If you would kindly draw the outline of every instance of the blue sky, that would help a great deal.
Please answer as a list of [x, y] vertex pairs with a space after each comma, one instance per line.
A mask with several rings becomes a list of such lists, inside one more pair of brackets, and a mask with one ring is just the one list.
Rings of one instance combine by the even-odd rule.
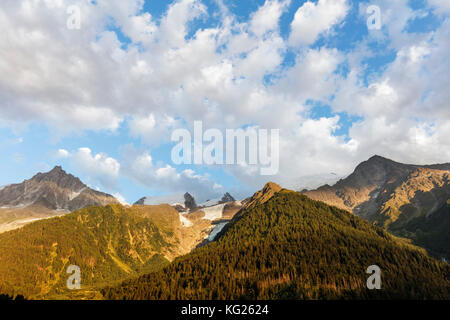
[[[0, 11], [12, 19], [5, 22], [6, 41], [0, 50], [0, 59], [11, 65], [0, 69], [11, 82], [0, 82], [0, 155], [1, 159], [0, 186], [18, 182], [59, 165], [91, 186], [133, 202], [144, 196], [161, 195], [191, 191], [202, 201], [228, 191], [239, 197], [248, 196], [270, 179], [290, 187], [303, 187], [303, 177], [317, 176], [317, 184], [323, 183], [330, 172], [347, 175], [357, 163], [376, 153], [405, 162], [448, 162], [449, 154], [440, 150], [447, 149], [450, 118], [446, 104], [445, 71], [450, 71], [448, 60], [443, 53], [449, 46], [449, 7], [445, 1], [346, 1], [330, 1], [222, 0], [134, 1], [116, 1], [64, 1], [62, 9], [43, 4], [30, 8], [35, 18], [21, 14], [20, 4], [0, 5]], [[193, 120], [202, 120], [205, 126], [222, 130], [253, 126], [281, 129], [280, 173], [272, 177], [263, 177], [246, 167], [236, 166], [176, 165], [172, 162], [170, 134], [176, 128], [192, 129]], [[67, 17], [64, 7], [73, 4], [81, 6], [82, 30], [67, 31], [64, 22]], [[382, 30], [367, 30], [365, 9], [371, 4], [381, 7]], [[25, 25], [26, 38], [17, 34], [16, 24]], [[164, 181], [163, 168], [169, 168], [170, 174]], [[257, 21], [257, 11], [263, 18]]]

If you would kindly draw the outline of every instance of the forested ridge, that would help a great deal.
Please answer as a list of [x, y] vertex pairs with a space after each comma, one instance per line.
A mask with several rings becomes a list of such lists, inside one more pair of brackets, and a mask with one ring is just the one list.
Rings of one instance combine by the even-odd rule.
[[[110, 205], [103, 207], [90, 207], [61, 217], [38, 221], [20, 229], [0, 234], [0, 293], [11, 296], [22, 295], [28, 298], [70, 298], [74, 295], [79, 298], [77, 290], [71, 291], [66, 288], [66, 281], [70, 275], [66, 272], [69, 265], [80, 266], [82, 286], [91, 298], [96, 296], [99, 287], [147, 272], [153, 271], [169, 263], [163, 254], [174, 245], [170, 242], [174, 231], [171, 225], [163, 221], [166, 213], [162, 211], [161, 218], [157, 218], [158, 211], [170, 210], [163, 206], [159, 207], [138, 207], [126, 208], [120, 205]], [[147, 218], [149, 214], [156, 216], [155, 220]], [[178, 218], [176, 211], [173, 217]]]
[[[187, 255], [179, 258], [162, 270], [101, 290], [106, 299], [342, 299], [394, 298], [411, 299], [449, 299], [450, 284], [449, 280], [450, 270], [449, 265], [428, 257], [424, 251], [345, 211], [308, 198], [292, 191], [282, 190], [265, 203], [242, 210], [224, 230], [218, 240]], [[382, 272], [382, 290], [368, 290], [366, 286], [366, 268], [371, 265], [378, 265]]]

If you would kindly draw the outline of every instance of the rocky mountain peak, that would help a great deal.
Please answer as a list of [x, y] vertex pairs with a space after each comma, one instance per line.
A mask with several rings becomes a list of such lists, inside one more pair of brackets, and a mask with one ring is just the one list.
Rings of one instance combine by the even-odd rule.
[[235, 200], [236, 199], [227, 192], [225, 194], [219, 202], [219, 204], [221, 204], [230, 202], [234, 202]]
[[134, 205], [138, 205], [140, 206], [145, 205], [146, 197], [142, 197], [142, 198], [135, 202]]
[[359, 188], [379, 188], [388, 182], [388, 180], [404, 178], [417, 168], [417, 166], [399, 163], [389, 159], [376, 155], [361, 163], [357, 166], [352, 174], [345, 179], [339, 181], [335, 186], [339, 188], [345, 188], [349, 186]]
[[398, 163], [392, 160], [376, 155], [374, 156], [373, 156], [367, 160], [361, 163], [356, 167], [354, 172], [356, 173], [367, 170], [388, 170], [394, 168], [401, 167], [405, 167], [409, 165], [407, 165]]
[[56, 166], [51, 171], [44, 173], [39, 173], [30, 179], [23, 182], [24, 183], [10, 185], [0, 190], [0, 206], [11, 208], [22, 208], [34, 206], [38, 206], [46, 208], [50, 210], [61, 210], [74, 211], [88, 206], [97, 205], [104, 205], [118, 202], [113, 196], [93, 190], [88, 187], [78, 178], [64, 171], [61, 166]]
[[193, 210], [192, 209], [198, 208], [195, 200], [193, 196], [187, 192], [184, 194], [185, 204], [185, 208]]
[[31, 182], [39, 183], [46, 182], [51, 182], [55, 183], [58, 187], [63, 188], [69, 189], [75, 191], [79, 191], [87, 186], [83, 183], [82, 183], [80, 179], [70, 174], [63, 170], [62, 166], [55, 166], [52, 170], [46, 173], [39, 173], [34, 176], [30, 181]]

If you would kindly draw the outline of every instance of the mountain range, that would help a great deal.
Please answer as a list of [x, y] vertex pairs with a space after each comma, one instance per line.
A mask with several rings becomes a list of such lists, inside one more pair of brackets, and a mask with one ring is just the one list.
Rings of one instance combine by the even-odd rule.
[[[16, 229], [0, 233], [0, 293], [10, 296], [22, 295], [34, 299], [72, 299], [81, 298], [96, 299], [101, 298], [99, 290], [102, 286], [122, 281], [159, 268], [168, 264], [177, 257], [188, 253], [196, 247], [209, 243], [243, 206], [229, 194], [208, 206], [195, 204], [195, 200], [189, 193], [185, 194], [185, 207], [178, 204], [159, 203], [155, 205], [147, 205], [145, 199], [132, 206], [123, 206], [112, 196], [90, 189], [77, 178], [67, 173], [60, 167], [55, 167], [51, 172], [38, 174], [31, 179], [20, 184], [8, 186], [1, 190], [0, 197], [3, 208], [0, 212], [0, 221], [8, 221], [3, 224], [3, 229]], [[78, 265], [83, 272], [84, 289], [76, 294], [65, 287], [66, 270], [69, 265]]]
[[120, 203], [113, 196], [92, 189], [81, 182], [79, 178], [65, 172], [60, 166], [58, 166], [46, 173], [39, 173], [30, 179], [18, 184], [14, 184], [3, 187], [0, 191], [0, 232], [16, 229], [28, 223], [38, 220], [62, 215], [90, 206], [102, 206], [110, 204]]
[[[215, 241], [180, 258], [162, 269], [102, 290], [102, 294], [108, 299], [193, 300], [214, 299], [224, 300], [245, 299], [393, 299], [448, 299], [450, 286], [449, 275], [450, 265], [430, 258], [424, 251], [344, 210], [313, 200], [296, 192], [283, 189], [275, 184], [269, 184], [251, 198], [253, 198], [216, 237]], [[373, 264], [383, 269], [382, 290], [368, 290], [366, 286], [366, 269]]]
[[[448, 260], [450, 256], [450, 203], [449, 182], [450, 164], [422, 165], [402, 164], [376, 155], [355, 168], [353, 173], [332, 186], [326, 185], [314, 190], [292, 191], [270, 182], [248, 199], [238, 200], [228, 193], [219, 198], [200, 203], [189, 193], [160, 197], [144, 197], [132, 206], [119, 204], [113, 196], [90, 189], [77, 178], [58, 167], [47, 173], [40, 173], [23, 183], [7, 186], [0, 190], [0, 292], [11, 297], [20, 295], [34, 299], [336, 299], [398, 298], [419, 299], [450, 299], [449, 264], [438, 260]], [[365, 287], [366, 267], [377, 264], [383, 271], [383, 290], [371, 291]], [[82, 290], [72, 291], [65, 287], [68, 265], [78, 265], [82, 271]]]
[[[402, 164], [380, 156], [374, 156], [356, 167], [353, 173], [344, 179], [339, 180], [334, 186], [325, 185], [315, 190], [302, 192], [312, 199], [322, 201], [326, 203], [349, 211], [362, 218], [376, 225], [384, 228], [398, 235], [405, 236], [415, 240], [421, 231], [420, 224], [414, 224], [414, 221], [428, 221], [440, 209], [444, 207], [450, 198], [450, 163], [430, 165], [420, 165]], [[450, 257], [450, 242], [448, 242], [446, 251], [438, 250], [431, 245], [426, 245], [430, 252], [447, 259]], [[442, 223], [447, 223], [450, 216], [442, 216]], [[411, 225], [417, 225], [417, 230], [411, 230]]]
[[108, 194], [96, 191], [88, 187], [77, 178], [70, 174], [67, 174], [60, 166], [56, 166], [54, 169], [46, 173], [39, 173], [30, 179], [18, 184], [9, 185], [0, 190], [0, 206], [8, 208], [23, 208], [33, 206], [40, 206], [52, 210], [74, 211], [88, 206], [97, 205], [105, 205], [119, 202], [114, 197]]

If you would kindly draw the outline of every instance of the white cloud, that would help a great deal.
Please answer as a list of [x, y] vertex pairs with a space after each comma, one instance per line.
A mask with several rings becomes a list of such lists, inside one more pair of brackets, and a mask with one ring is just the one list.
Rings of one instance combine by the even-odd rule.
[[[345, 0], [307, 2], [296, 11], [288, 41], [280, 35], [279, 20], [290, 1], [267, 0], [245, 23], [234, 16], [220, 3], [222, 9], [219, 23], [215, 26], [199, 29], [192, 35], [192, 21], [208, 17], [206, 7], [200, 0], [180, 0], [173, 3], [159, 21], [147, 13], [141, 13], [143, 0], [102, 0], [93, 5], [86, 1], [50, 1], [4, 0], [0, 9], [0, 27], [2, 34], [0, 45], [0, 124], [4, 126], [20, 126], [32, 122], [44, 123], [63, 134], [93, 130], [117, 130], [126, 120], [131, 137], [140, 137], [145, 144], [155, 146], [166, 142], [171, 131], [180, 126], [192, 126], [194, 120], [202, 120], [210, 128], [239, 128], [250, 124], [269, 129], [280, 129], [281, 147], [280, 175], [272, 178], [281, 182], [299, 176], [327, 173], [331, 170], [340, 174], [348, 173], [358, 162], [376, 153], [411, 162], [442, 162], [448, 159], [450, 108], [449, 78], [450, 23], [447, 17], [436, 31], [419, 34], [408, 34], [404, 28], [418, 13], [410, 8], [407, 0], [374, 2], [382, 8], [383, 31], [379, 33], [371, 33], [350, 52], [341, 52], [329, 45], [313, 49], [309, 47], [321, 36], [330, 34], [338, 24], [345, 23], [350, 4]], [[103, 154], [93, 155], [89, 149], [80, 149], [71, 155], [75, 165], [93, 179], [92, 183], [113, 188], [121, 173], [150, 188], [181, 191], [194, 190], [199, 193], [215, 189], [210, 177], [153, 162], [149, 153], [134, 151], [121, 163]], [[334, 111], [362, 116], [361, 121], [353, 126], [347, 137], [335, 137], [340, 118], [335, 116], [310, 119], [308, 99], [331, 104]], [[367, 74], [365, 59], [375, 56], [368, 44], [372, 41], [386, 41], [397, 54], [393, 63], [371, 75], [365, 83], [362, 79]], [[259, 177], [253, 167], [235, 166], [225, 169], [245, 183], [260, 186], [267, 177]], [[82, 10], [82, 30], [72, 32], [66, 28], [66, 8], [69, 3], [79, 4]], [[283, 65], [288, 44], [299, 50], [293, 66]], [[111, 19], [133, 43], [125, 44], [120, 42], [116, 33], [110, 30]], [[445, 1], [428, 0], [441, 13], [448, 12]], [[345, 77], [336, 71], [343, 62], [348, 62], [349, 74]], [[271, 74], [275, 76], [272, 84], [265, 83], [265, 77]]]
[[309, 1], [305, 2], [297, 11], [291, 25], [291, 33], [289, 41], [291, 45], [295, 47], [314, 43], [321, 34], [328, 32], [337, 24], [343, 20], [347, 14], [349, 7], [346, 0], [320, 0], [316, 3]]
[[122, 149], [122, 161], [121, 174], [146, 187], [152, 190], [156, 190], [160, 192], [164, 192], [181, 193], [188, 192], [195, 196], [200, 201], [213, 197], [217, 197], [223, 193], [221, 186], [212, 181], [208, 175], [202, 175], [195, 173], [192, 169], [187, 169], [179, 172], [173, 167], [169, 165], [155, 165], [151, 156], [148, 151], [142, 150], [138, 150], [130, 144]]
[[434, 7], [437, 12], [441, 14], [450, 13], [450, 1], [446, 0], [428, 0], [428, 3], [433, 7]]
[[89, 148], [79, 148], [72, 156], [72, 162], [75, 169], [80, 171], [89, 178], [88, 184], [99, 184], [108, 190], [113, 190], [117, 189], [117, 184], [119, 176], [120, 164], [116, 159], [109, 157], [103, 153], [99, 153], [94, 156]]
[[263, 6], [260, 7], [257, 11], [252, 14], [250, 21], [250, 31], [259, 37], [271, 31], [278, 29], [279, 20], [281, 15], [286, 7], [290, 5], [290, 0], [286, 1], [270, 0], [266, 0]]
[[56, 153], [56, 158], [63, 159], [68, 158], [70, 157], [70, 153], [67, 150], [63, 149], [59, 149]]
[[171, 47], [174, 48], [180, 47], [185, 45], [185, 37], [188, 31], [187, 24], [194, 19], [206, 14], [206, 8], [200, 0], [178, 0], [169, 6], [166, 14], [162, 19], [160, 28], [161, 34], [160, 40], [164, 42]]
[[175, 119], [167, 115], [162, 115], [159, 117], [157, 119], [153, 113], [146, 117], [133, 117], [129, 122], [130, 133], [134, 137], [139, 137], [145, 142], [149, 145], [159, 145], [170, 141], [171, 132], [176, 129], [183, 126], [182, 125], [181, 121]]

